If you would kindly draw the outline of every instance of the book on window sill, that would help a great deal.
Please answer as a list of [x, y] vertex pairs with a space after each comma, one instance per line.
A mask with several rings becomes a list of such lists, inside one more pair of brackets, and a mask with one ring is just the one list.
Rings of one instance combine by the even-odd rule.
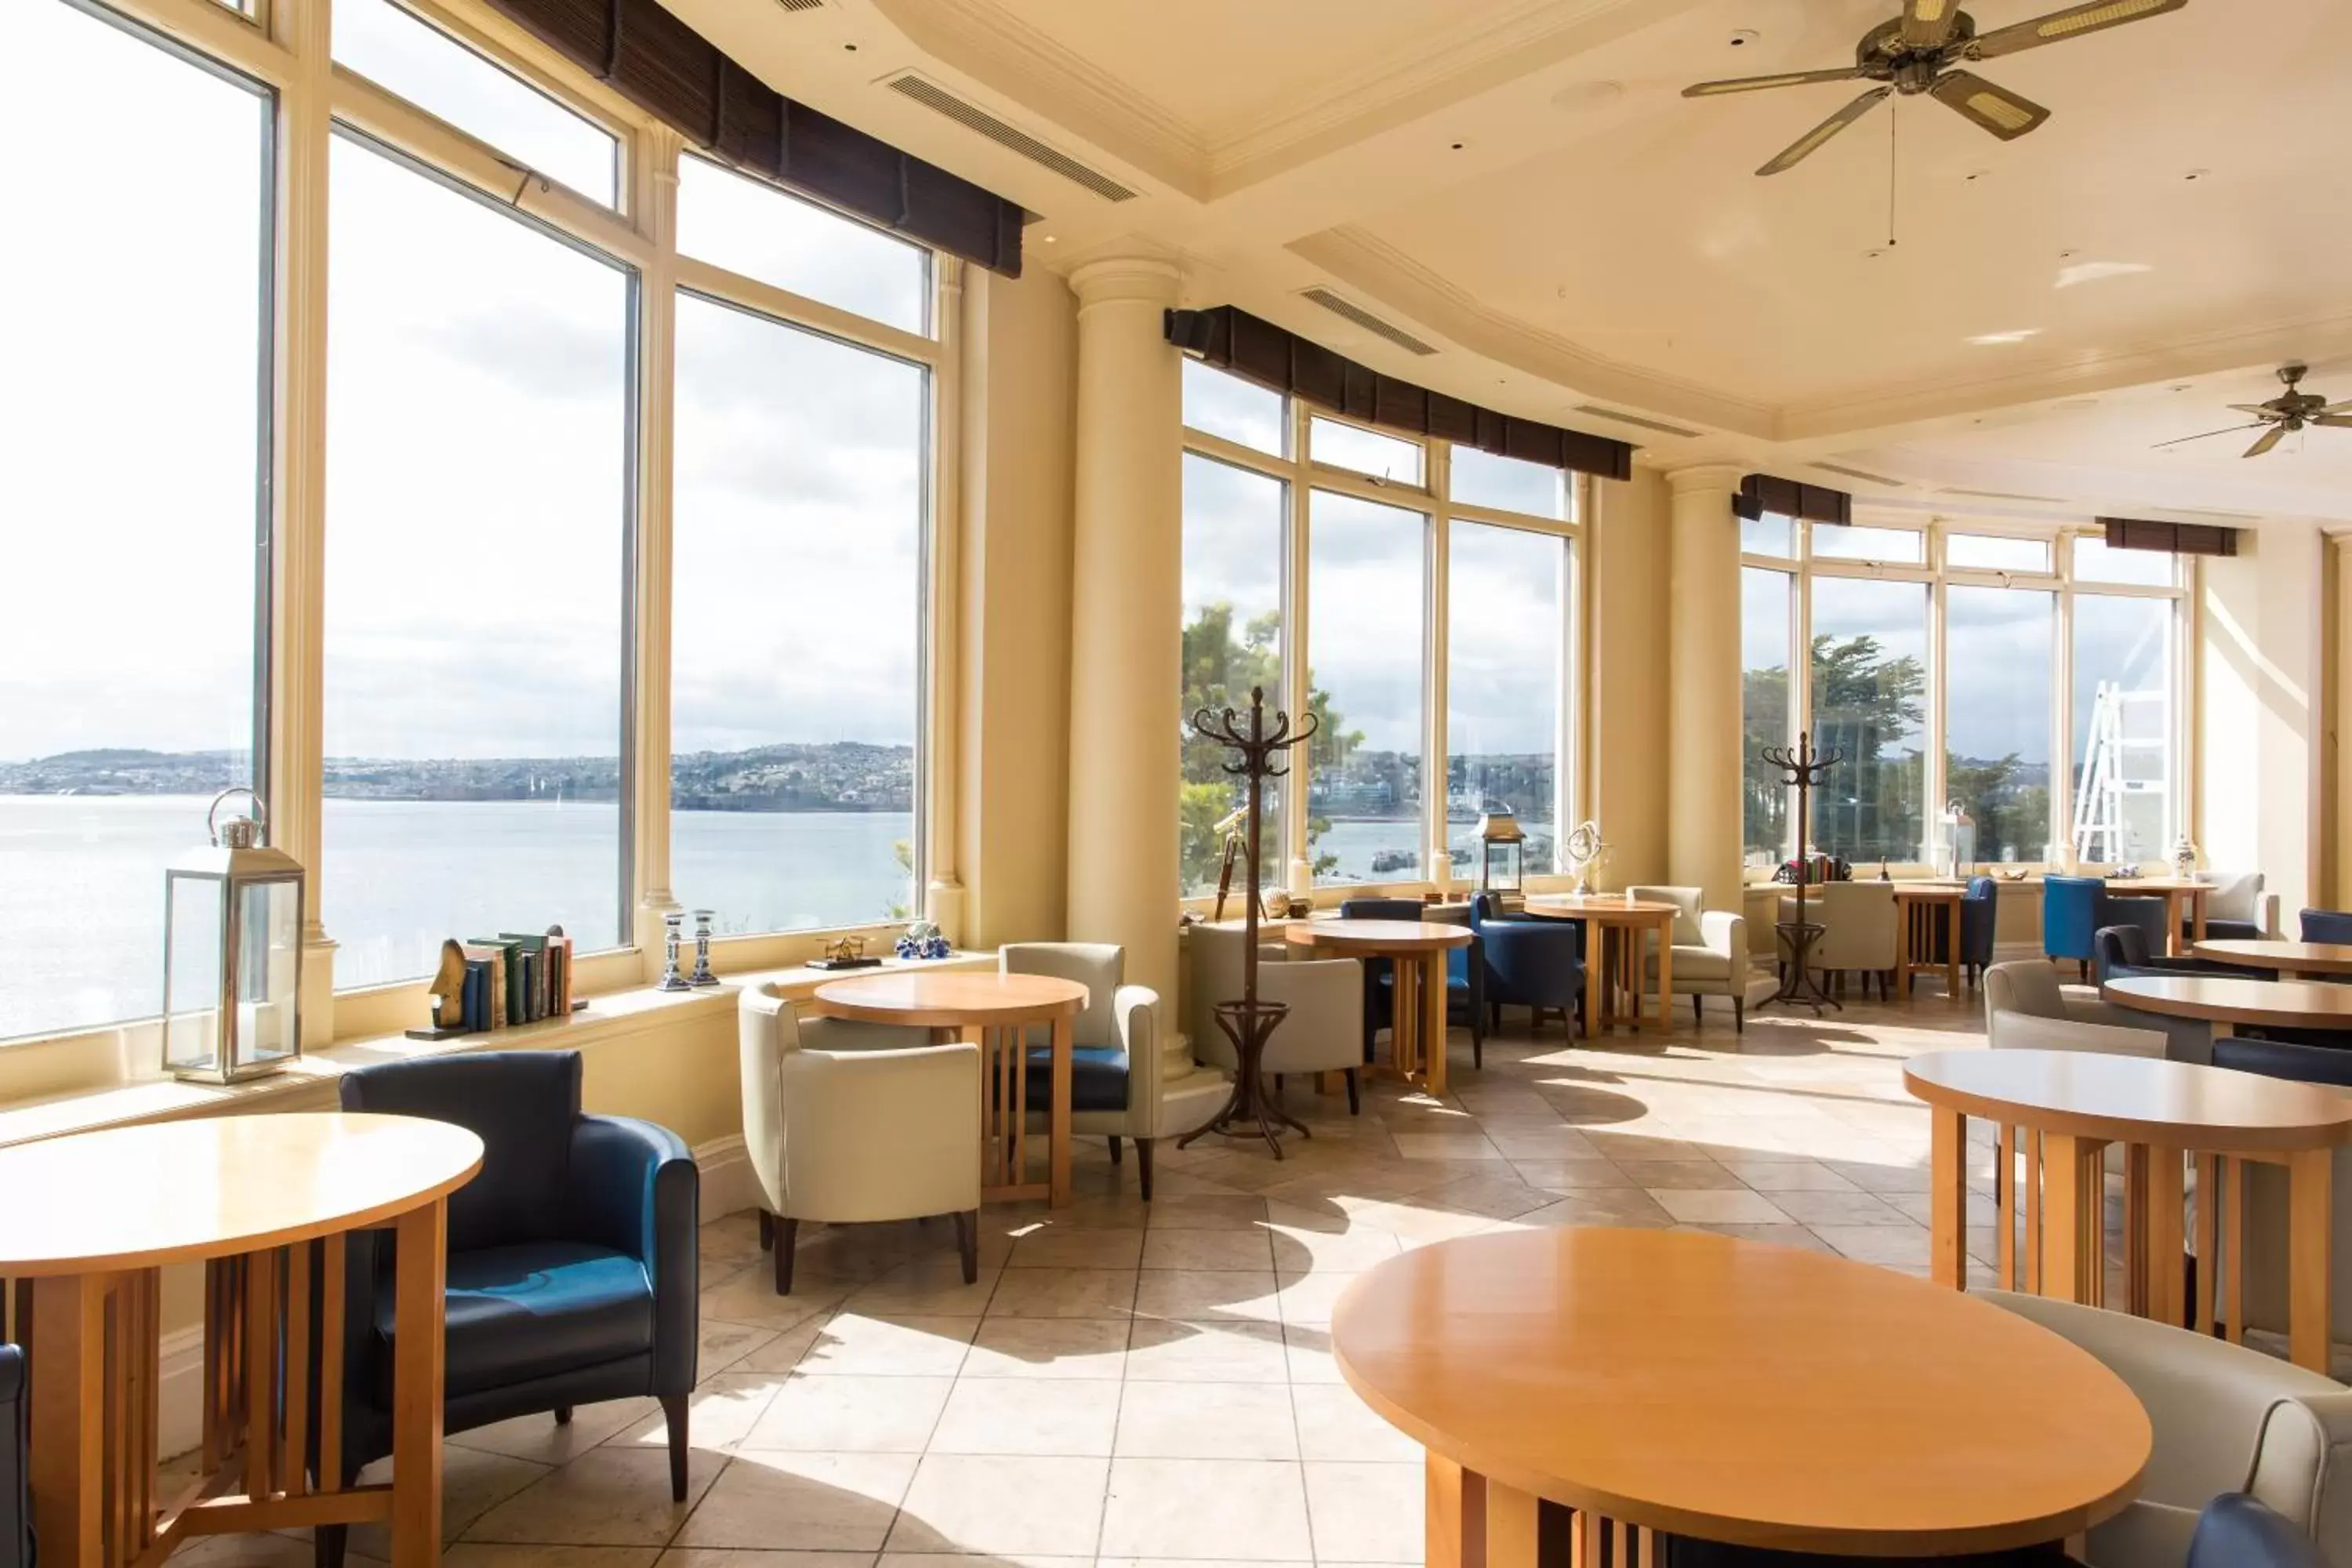
[[486, 1017], [483, 1027], [494, 1029], [505, 1027], [509, 1021], [510, 983], [513, 977], [510, 948], [494, 940], [472, 939], [462, 944], [467, 962], [480, 961], [488, 966], [488, 989], [484, 1000]]

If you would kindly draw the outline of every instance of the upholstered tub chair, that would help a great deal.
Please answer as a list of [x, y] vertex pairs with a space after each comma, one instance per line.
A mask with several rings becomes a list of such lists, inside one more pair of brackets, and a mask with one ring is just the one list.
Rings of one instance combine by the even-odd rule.
[[2168, 1037], [2146, 1019], [2096, 999], [2068, 995], [2048, 963], [2029, 959], [1995, 963], [1985, 972], [1983, 990], [1989, 1043], [1992, 1047], [2072, 1050], [2164, 1058]]
[[[1866, 991], [1874, 977], [1883, 996], [1889, 992], [1891, 977], [1899, 962], [1899, 933], [1892, 883], [1874, 879], [1829, 882], [1808, 890], [1808, 918], [1824, 928], [1809, 956], [1810, 966], [1832, 976], [1858, 971]], [[1794, 899], [1782, 900], [1783, 920], [1794, 920]]]
[[[1360, 1110], [1360, 1073], [1362, 1064], [1364, 985], [1362, 963], [1351, 957], [1307, 959], [1283, 944], [1262, 944], [1257, 992], [1262, 1000], [1285, 1004], [1289, 1011], [1267, 1041], [1261, 1063], [1269, 1086], [1276, 1076], [1345, 1073], [1351, 1114]], [[1237, 1053], [1213, 1015], [1215, 1003], [1242, 996], [1246, 938], [1242, 930], [1196, 925], [1187, 935], [1191, 962], [1187, 1015], [1192, 1021], [1193, 1052], [1228, 1074], [1238, 1070]], [[1217, 1079], [1221, 1095], [1229, 1079]]]
[[2299, 940], [2305, 942], [2343, 945], [2352, 943], [2352, 912], [2306, 907], [2299, 912]]
[[1512, 918], [1502, 911], [1495, 894], [1475, 894], [1471, 903], [1472, 926], [1478, 937], [1486, 1005], [1490, 1027], [1498, 1030], [1504, 1005], [1525, 1006], [1530, 1010], [1530, 1030], [1539, 1027], [1545, 1011], [1559, 1011], [1570, 1037], [1577, 1034], [1587, 977], [1582, 923]]
[[[1695, 1019], [1704, 1019], [1704, 997], [1727, 996], [1733, 1011], [1736, 1032], [1744, 1032], [1744, 1013], [1747, 1003], [1771, 995], [1776, 988], [1769, 976], [1758, 973], [1750, 967], [1745, 915], [1737, 912], [1702, 910], [1703, 889], [1690, 887], [1635, 886], [1627, 890], [1635, 899], [1675, 903], [1677, 910], [1673, 927], [1671, 987], [1675, 994], [1691, 996]], [[1645, 954], [1645, 977], [1654, 981], [1659, 958], [1654, 949]]]
[[833, 1224], [875, 1223], [952, 1215], [967, 1284], [976, 1279], [982, 1132], [980, 1047], [968, 1043], [932, 1044], [927, 1029], [800, 1017], [772, 982], [745, 986], [739, 1002], [739, 1053], [745, 1143], [761, 1193], [762, 1237], [772, 1247], [775, 1293], [791, 1293], [798, 1226], [803, 1220]]
[[2200, 874], [2198, 879], [2210, 885], [2213, 889], [2205, 896], [2206, 935], [2209, 940], [2251, 940], [2275, 939], [2280, 933], [2280, 900], [2277, 894], [2265, 891], [2265, 878], [2263, 872], [2210, 869]]
[[[1115, 944], [1068, 942], [1015, 942], [999, 949], [1002, 973], [1048, 974], [1087, 984], [1089, 1001], [1074, 1022], [1073, 1133], [1107, 1138], [1114, 1164], [1123, 1162], [1123, 1140], [1135, 1144], [1140, 1195], [1148, 1202], [1152, 1197], [1154, 1148], [1160, 1139], [1181, 1136], [1209, 1121], [1224, 1102], [1229, 1084], [1222, 1075], [1193, 1063], [1182, 1037], [1160, 1029], [1160, 997], [1151, 987], [1124, 984], [1124, 950]], [[1050, 1100], [1051, 1050], [1039, 1030], [1028, 1050], [1027, 1103], [1033, 1126], [1045, 1129]]]

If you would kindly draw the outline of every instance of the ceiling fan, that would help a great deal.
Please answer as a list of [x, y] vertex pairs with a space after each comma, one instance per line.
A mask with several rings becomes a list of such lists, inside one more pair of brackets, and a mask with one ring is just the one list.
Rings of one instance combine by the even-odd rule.
[[2261, 404], [2226, 405], [2254, 416], [2250, 423], [2154, 444], [2157, 449], [2265, 426], [2269, 426], [2242, 456], [2247, 458], [2260, 457], [2274, 448], [2285, 435], [2312, 426], [2352, 429], [2352, 399], [2330, 404], [2319, 395], [2295, 390], [2308, 367], [2299, 362], [2284, 365], [2275, 373], [2287, 389], [2283, 395]]
[[1904, 0], [1903, 16], [1873, 28], [1858, 42], [1853, 67], [1699, 82], [1683, 89], [1683, 97], [1706, 97], [1832, 81], [1864, 79], [1880, 82], [1754, 171], [1759, 175], [1775, 174], [1794, 166], [1892, 93], [1931, 96], [1995, 136], [2009, 142], [2030, 132], [2048, 118], [2050, 110], [1958, 66], [1958, 62], [1992, 58], [2068, 39], [2182, 8], [2189, 0], [2091, 0], [2042, 16], [1979, 35], [1974, 19], [1952, 0]]

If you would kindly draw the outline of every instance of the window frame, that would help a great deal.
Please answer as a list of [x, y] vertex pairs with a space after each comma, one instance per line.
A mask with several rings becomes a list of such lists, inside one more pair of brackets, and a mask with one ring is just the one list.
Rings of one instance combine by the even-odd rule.
[[[1932, 836], [1948, 803], [1948, 588], [1960, 586], [2051, 592], [2056, 604], [2052, 665], [2050, 822], [2044, 847], [2072, 859], [2074, 606], [2078, 595], [2133, 597], [2171, 601], [2176, 617], [2167, 679], [2168, 727], [2165, 786], [2169, 830], [2177, 837], [2194, 818], [2189, 787], [2192, 773], [2194, 612], [2200, 586], [2200, 568], [2194, 557], [2178, 557], [2171, 586], [2077, 582], [2073, 570], [2074, 541], [2101, 531], [2079, 520], [2047, 521], [1966, 515], [1921, 517], [1892, 507], [1858, 507], [1856, 525], [1916, 530], [1923, 533], [1923, 563], [1880, 563], [1817, 555], [1813, 547], [1814, 522], [1790, 518], [1791, 549], [1787, 557], [1743, 551], [1741, 565], [1787, 573], [1791, 582], [1790, 744], [1811, 728], [1812, 701], [1810, 655], [1813, 583], [1820, 578], [1865, 578], [1925, 584], [1929, 591], [1927, 721], [1922, 739], [1929, 763], [1925, 789], [1926, 831]], [[1948, 560], [1948, 539], [1954, 534], [2031, 539], [2050, 545], [2050, 568], [2042, 572], [1951, 566]], [[1890, 862], [1891, 869], [1917, 875], [1930, 868], [1925, 859]], [[2060, 862], [2045, 859], [2016, 862], [2030, 869], [2046, 869]], [[1792, 824], [1791, 831], [1802, 841], [1803, 826]], [[1796, 851], [1784, 842], [1783, 858]]]
[[[1280, 704], [1294, 714], [1306, 710], [1312, 612], [1307, 579], [1313, 491], [1319, 490], [1424, 514], [1422, 634], [1422, 762], [1419, 874], [1362, 882], [1316, 882], [1307, 856], [1307, 769], [1303, 759], [1279, 784], [1286, 890], [1294, 896], [1330, 901], [1336, 897], [1475, 887], [1475, 870], [1457, 879], [1447, 855], [1446, 766], [1451, 526], [1457, 520], [1559, 538], [1568, 550], [1553, 810], [1557, 832], [1563, 837], [1589, 807], [1591, 750], [1583, 723], [1590, 664], [1584, 637], [1591, 621], [1588, 519], [1592, 502], [1591, 479], [1570, 469], [1565, 478], [1563, 519], [1454, 501], [1450, 493], [1452, 443], [1437, 437], [1416, 438], [1350, 420], [1294, 395], [1283, 404], [1286, 457], [1277, 457], [1190, 426], [1181, 428], [1182, 450], [1283, 481], [1286, 487], [1281, 579], [1283, 629]], [[1318, 417], [1422, 447], [1423, 484], [1387, 480], [1313, 459], [1309, 426]], [[1526, 884], [1538, 889], [1570, 885], [1571, 875], [1530, 872]], [[1190, 896], [1182, 906], [1205, 910], [1214, 899]]]

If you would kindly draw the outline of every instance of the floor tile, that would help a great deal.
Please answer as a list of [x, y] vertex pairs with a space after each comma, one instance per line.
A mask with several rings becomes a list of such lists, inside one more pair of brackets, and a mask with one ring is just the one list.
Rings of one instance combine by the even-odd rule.
[[1130, 1315], [1135, 1306], [1137, 1274], [1133, 1269], [1008, 1268], [989, 1304], [989, 1314], [1013, 1317], [1123, 1319]]
[[1294, 1385], [1289, 1391], [1293, 1402], [1300, 1456], [1307, 1460], [1349, 1462], [1380, 1461], [1408, 1463], [1419, 1467], [1423, 1452], [1418, 1444], [1375, 1414], [1349, 1387], [1340, 1384]]
[[1109, 1459], [1080, 1458], [1024, 1458], [932, 1455], [923, 1458], [887, 1542], [891, 1552], [1094, 1555], [1100, 1540]]
[[772, 1548], [782, 1541], [806, 1551], [877, 1552], [885, 1542], [919, 1462], [917, 1455], [812, 1453], [746, 1452], [730, 1462], [676, 1536], [679, 1547]]
[[977, 1317], [870, 1316], [850, 1309], [831, 1317], [793, 1368], [803, 1375], [887, 1375], [953, 1376], [961, 1365], [980, 1321]]
[[929, 1439], [929, 1451], [935, 1454], [1102, 1457], [1110, 1455], [1121, 1404], [1122, 1387], [1109, 1382], [1047, 1379], [975, 1380], [960, 1381]]
[[551, 1414], [533, 1414], [453, 1434], [447, 1441], [457, 1446], [551, 1466], [562, 1464], [643, 1420], [648, 1414], [658, 1415], [658, 1405], [651, 1397], [604, 1402], [576, 1406], [570, 1425], [557, 1425]]
[[1121, 1458], [1181, 1458], [1292, 1459], [1299, 1458], [1299, 1436], [1286, 1384], [1272, 1384], [1166, 1383], [1130, 1383], [1118, 1405], [1115, 1453]]
[[1916, 1223], [1898, 1208], [1876, 1195], [1862, 1191], [1844, 1192], [1801, 1190], [1772, 1193], [1772, 1201], [1792, 1219], [1809, 1226], [1911, 1226]]
[[1134, 1323], [1125, 1363], [1125, 1376], [1129, 1383], [1197, 1382], [1233, 1384], [1283, 1384], [1289, 1376], [1281, 1330], [1276, 1322], [1233, 1320], [1190, 1321], [1169, 1319], [1139, 1319]]
[[1320, 1562], [1419, 1563], [1424, 1559], [1424, 1466], [1420, 1463], [1307, 1463], [1304, 1467], [1315, 1551]]
[[667, 1544], [727, 1463], [723, 1457], [698, 1451], [690, 1454], [687, 1501], [674, 1504], [669, 1496], [667, 1454], [656, 1449], [606, 1446], [582, 1455], [485, 1513], [462, 1533], [466, 1541], [573, 1545], [659, 1545]]
[[1276, 1268], [1294, 1275], [1321, 1269], [1353, 1272], [1368, 1269], [1401, 1253], [1402, 1246], [1396, 1235], [1365, 1226], [1338, 1233], [1278, 1226], [1271, 1231]]
[[1149, 1226], [1153, 1229], [1253, 1229], [1265, 1219], [1265, 1199], [1237, 1194], [1231, 1196], [1160, 1196], [1149, 1208]]
[[1695, 1189], [1667, 1189], [1652, 1191], [1651, 1195], [1679, 1222], [1693, 1223], [1787, 1224], [1791, 1217], [1766, 1196], [1744, 1187], [1718, 1190]]
[[1108, 1499], [1102, 1523], [1101, 1548], [1104, 1554], [1297, 1562], [1312, 1558], [1301, 1468], [1297, 1463], [1263, 1460], [1119, 1458], [1112, 1461]]
[[789, 1376], [740, 1444], [741, 1447], [813, 1452], [877, 1452], [919, 1453], [924, 1450], [954, 1384], [948, 1377], [806, 1376], [796, 1373]]
[[1007, 1263], [1009, 1268], [1135, 1268], [1142, 1249], [1145, 1232], [1141, 1229], [1041, 1229], [1016, 1238]]
[[960, 1373], [964, 1380], [1013, 1378], [1118, 1382], [1124, 1374], [1130, 1325], [1127, 1320], [1014, 1318], [998, 1316], [983, 1321]]
[[1265, 1229], [1208, 1229], [1157, 1228], [1149, 1233], [1142, 1251], [1142, 1266], [1146, 1269], [1263, 1270], [1273, 1267], [1272, 1245]]
[[1274, 1298], [1275, 1277], [1271, 1270], [1223, 1271], [1160, 1269], [1144, 1271], [1133, 1304], [1138, 1316], [1206, 1321], [1234, 1319], [1276, 1321], [1277, 1310]]
[[[786, 1373], [723, 1373], [700, 1383], [689, 1401], [687, 1427], [690, 1447], [715, 1452], [731, 1452], [754, 1426], [786, 1379]], [[667, 1450], [667, 1423], [657, 1404], [652, 1414], [612, 1439], [612, 1443]]]

